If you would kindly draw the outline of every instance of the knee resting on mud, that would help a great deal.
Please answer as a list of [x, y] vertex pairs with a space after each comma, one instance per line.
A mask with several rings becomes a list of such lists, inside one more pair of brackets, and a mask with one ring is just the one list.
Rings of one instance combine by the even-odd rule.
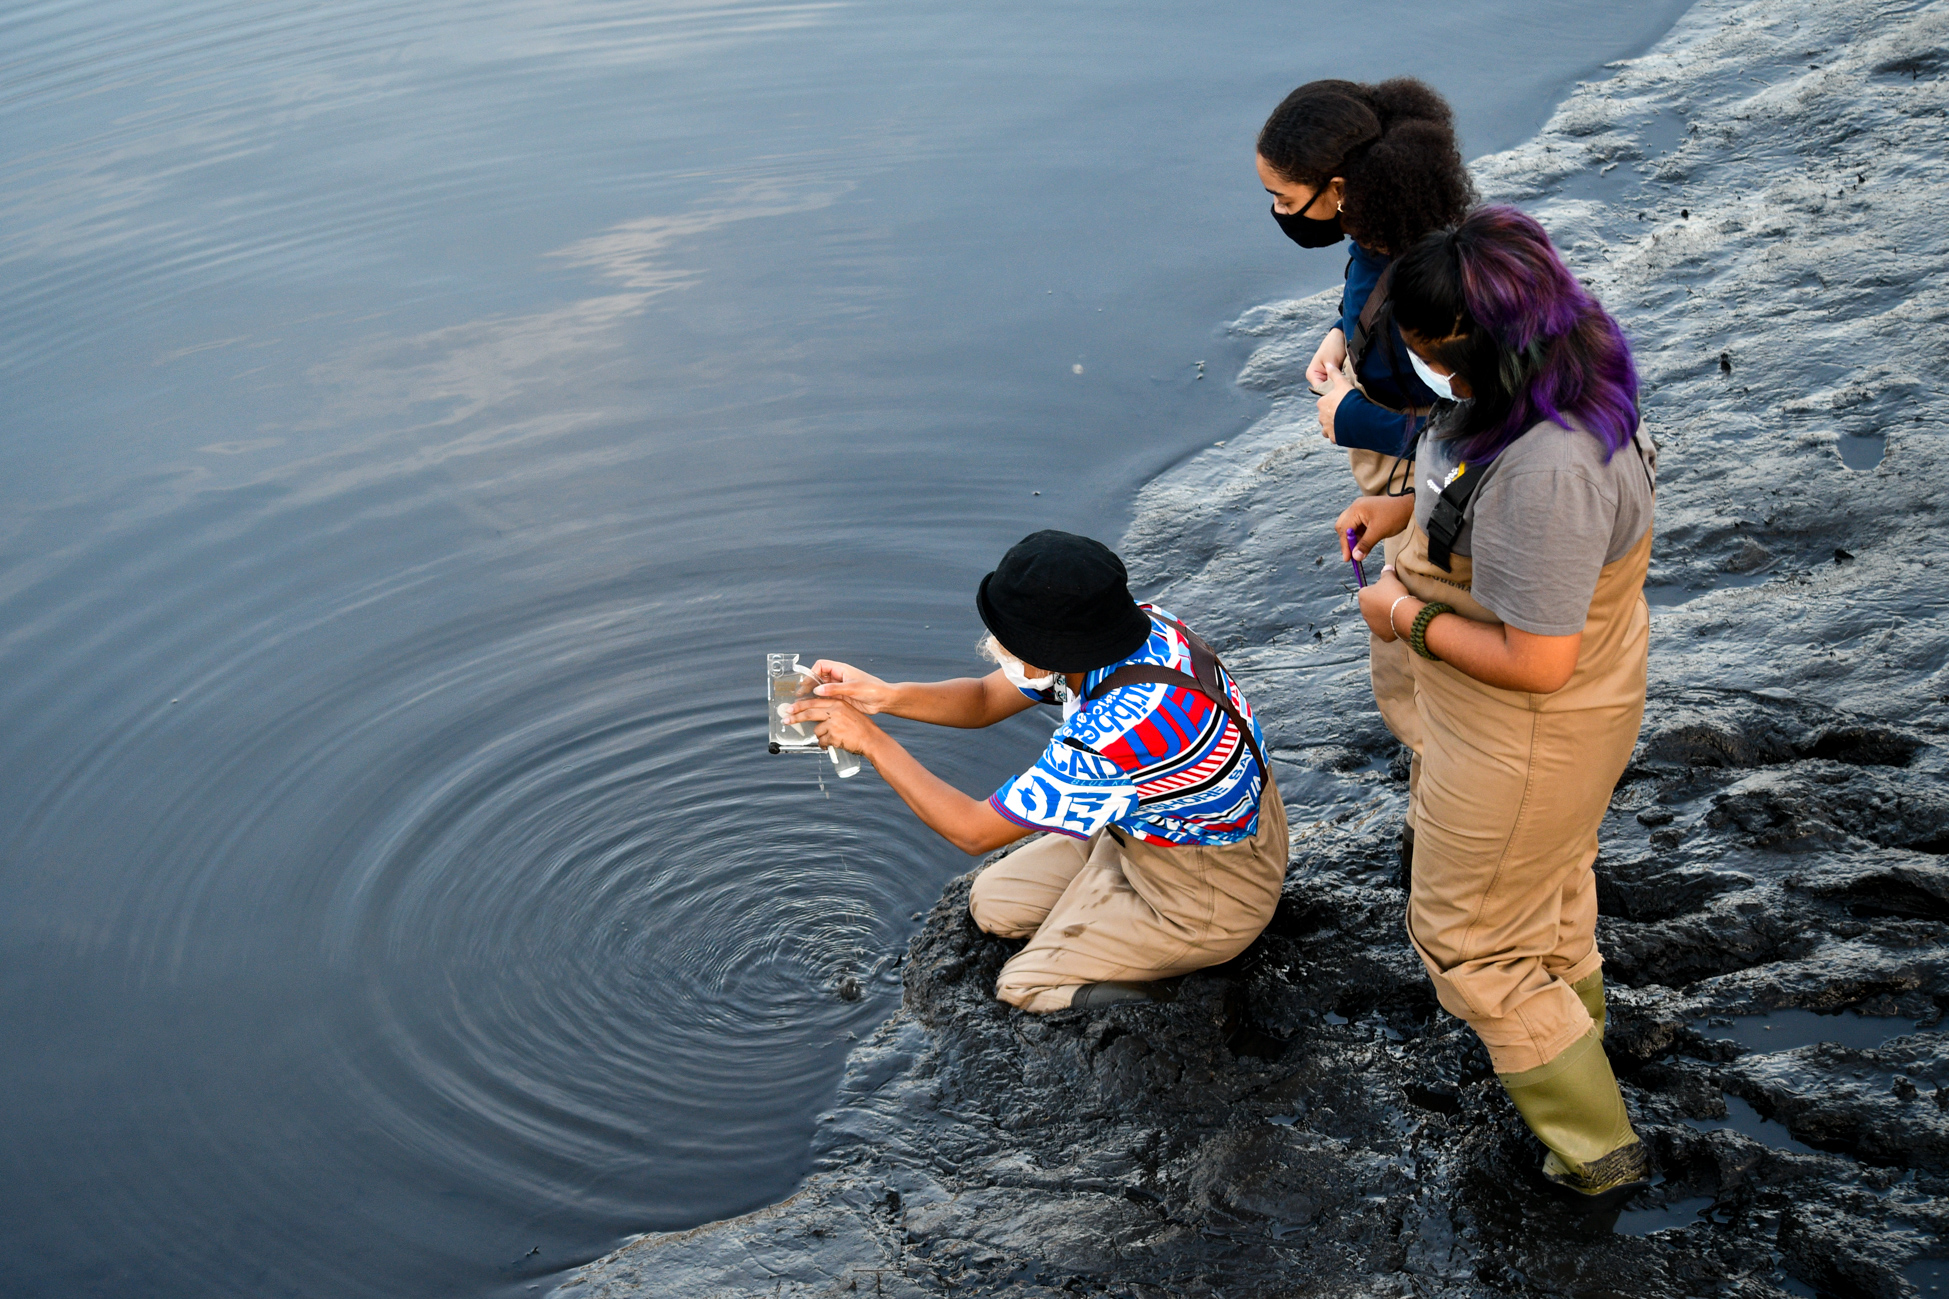
[[993, 889], [984, 889], [983, 885], [987, 872], [976, 877], [970, 891], [969, 912], [976, 925], [985, 932], [998, 937], [1012, 939], [1025, 938], [1034, 934], [1047, 914], [998, 897]]

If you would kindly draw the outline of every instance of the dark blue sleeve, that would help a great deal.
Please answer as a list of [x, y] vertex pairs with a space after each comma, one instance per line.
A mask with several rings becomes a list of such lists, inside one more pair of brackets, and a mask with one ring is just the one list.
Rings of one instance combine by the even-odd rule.
[[1370, 258], [1350, 256], [1344, 279], [1339, 326], [1350, 343], [1361, 312], [1377, 281], [1384, 262], [1376, 263]]
[[1336, 444], [1344, 448], [1368, 449], [1390, 455], [1401, 454], [1414, 430], [1418, 430], [1421, 420], [1416, 418], [1411, 429], [1405, 416], [1375, 404], [1357, 391], [1349, 391], [1335, 411], [1333, 423]]

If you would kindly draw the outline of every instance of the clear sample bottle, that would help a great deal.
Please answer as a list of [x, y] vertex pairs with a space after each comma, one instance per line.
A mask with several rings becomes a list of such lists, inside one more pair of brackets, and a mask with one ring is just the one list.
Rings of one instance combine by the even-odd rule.
[[[821, 681], [810, 668], [801, 665], [797, 654], [770, 653], [767, 657], [768, 749], [774, 753], [799, 752], [818, 754], [822, 751], [816, 737], [816, 723], [794, 724], [786, 721], [785, 714], [792, 703], [810, 694]], [[835, 746], [822, 750], [829, 756], [841, 778], [855, 776], [862, 767], [859, 755]]]

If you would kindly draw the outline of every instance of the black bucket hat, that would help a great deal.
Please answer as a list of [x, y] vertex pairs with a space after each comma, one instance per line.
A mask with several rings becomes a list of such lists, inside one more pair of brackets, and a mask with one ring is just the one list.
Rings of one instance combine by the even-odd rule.
[[976, 602], [981, 620], [1002, 646], [1029, 666], [1061, 673], [1085, 672], [1117, 662], [1137, 652], [1151, 635], [1152, 622], [1129, 594], [1125, 565], [1112, 550], [1092, 539], [1056, 530], [1033, 532], [1009, 550], [979, 585]]

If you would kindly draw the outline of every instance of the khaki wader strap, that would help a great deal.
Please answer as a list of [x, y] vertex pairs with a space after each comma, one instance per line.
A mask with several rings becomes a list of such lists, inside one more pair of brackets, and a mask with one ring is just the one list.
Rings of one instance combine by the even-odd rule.
[[1158, 665], [1130, 664], [1120, 668], [1101, 681], [1086, 694], [1086, 701], [1093, 702], [1113, 689], [1132, 684], [1164, 684], [1192, 690], [1202, 695], [1222, 710], [1239, 732], [1261, 769], [1262, 777], [1269, 778], [1270, 769], [1249, 724], [1231, 702], [1218, 676], [1219, 661], [1210, 646], [1181, 623], [1174, 620], [1164, 620], [1181, 634], [1189, 647], [1196, 676]]

